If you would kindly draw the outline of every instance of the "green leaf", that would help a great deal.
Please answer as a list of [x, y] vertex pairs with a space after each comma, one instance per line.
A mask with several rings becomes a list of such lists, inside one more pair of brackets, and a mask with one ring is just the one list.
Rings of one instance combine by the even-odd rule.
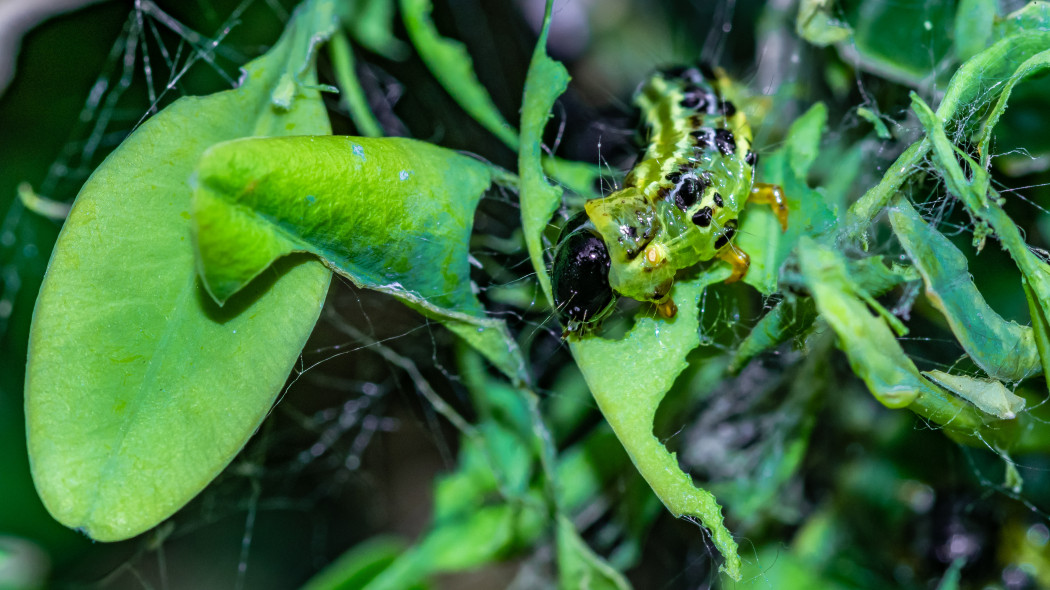
[[520, 198], [522, 213], [522, 225], [530, 258], [547, 301], [553, 304], [550, 280], [543, 254], [543, 233], [552, 216], [560, 205], [562, 192], [560, 188], [549, 184], [545, 178], [541, 161], [543, 132], [551, 113], [554, 102], [566, 89], [570, 78], [563, 65], [547, 56], [545, 48], [549, 30], [552, 1], [548, 0], [542, 29], [527, 74], [523, 99], [522, 114], [521, 145], [518, 162], [521, 183]]
[[1050, 30], [1050, 3], [1040, 0], [1035, 0], [1029, 2], [1013, 13], [1002, 18], [997, 18], [993, 20], [994, 37], [1004, 37], [1024, 31]]
[[950, 30], [953, 19], [954, 2], [947, 0], [928, 0], [924, 2], [898, 2], [891, 0], [843, 0], [845, 18], [853, 33], [850, 43], [842, 43], [838, 47], [846, 61], [888, 79], [912, 86], [919, 85], [936, 73], [937, 64], [946, 63], [951, 47], [950, 37], [943, 32]]
[[329, 45], [329, 53], [333, 68], [341, 93], [341, 99], [347, 109], [354, 124], [360, 134], [371, 137], [379, 137], [385, 133], [369, 106], [367, 98], [356, 74], [353, 50], [343, 31], [337, 31], [333, 36]]
[[834, 226], [834, 215], [825, 203], [822, 195], [808, 186], [807, 179], [810, 169], [817, 156], [827, 116], [823, 103], [817, 103], [791, 124], [785, 145], [762, 159], [760, 180], [781, 186], [788, 202], [789, 212], [788, 228], [785, 233], [770, 207], [759, 205], [750, 205], [742, 217], [740, 230], [734, 242], [739, 248], [751, 256], [751, 265], [743, 280], [766, 295], [776, 292], [779, 269], [801, 237], [820, 235]]
[[[314, 575], [300, 590], [356, 590], [364, 587], [394, 562], [405, 549], [404, 543], [398, 539], [387, 537], [375, 537], [356, 545], [326, 566], [322, 571]], [[409, 588], [424, 588], [420, 585]]]
[[27, 182], [21, 182], [17, 189], [17, 195], [19, 200], [25, 208], [34, 213], [43, 217], [54, 220], [63, 220], [68, 217], [71, 206], [69, 203], [60, 202], [38, 195]]
[[875, 129], [877, 137], [881, 139], [892, 139], [892, 136], [889, 131], [884, 122], [877, 113], [865, 107], [857, 107], [857, 115], [871, 123]]
[[317, 47], [335, 28], [331, 2], [316, 1], [302, 7], [272, 50], [246, 67], [241, 87], [205, 97], [181, 98], [137, 129], [95, 172], [82, 189], [59, 238], [36, 307], [27, 369], [26, 404], [29, 449], [37, 491], [54, 517], [67, 526], [78, 527], [97, 540], [111, 541], [131, 537], [163, 521], [204, 488], [233, 458], [259, 426], [280, 391], [320, 312], [331, 274], [321, 265], [295, 256], [283, 261], [222, 309], [208, 297], [196, 276], [191, 242], [189, 177], [201, 153], [214, 143], [255, 134], [329, 133], [328, 119], [317, 91], [312, 61]]
[[454, 332], [468, 340], [512, 379], [525, 380], [524, 363], [503, 321], [487, 318], [471, 287], [468, 246], [476, 205], [491, 182], [489, 168], [480, 161], [428, 143], [405, 138], [364, 138], [341, 136], [281, 138], [253, 138], [216, 145], [204, 154], [198, 167], [193, 212], [199, 267], [206, 289], [221, 303], [243, 288], [277, 259], [297, 251], [316, 255], [333, 270], [360, 286], [393, 295], [421, 312], [446, 323]]
[[[1031, 22], [1021, 17], [1028, 12], [1023, 9], [1006, 18], [1018, 25], [1008, 30], [1007, 35], [962, 65], [953, 75], [936, 114], [942, 124], [959, 121], [973, 125], [968, 118], [971, 114], [983, 112], [984, 107], [996, 98], [1003, 88], [1002, 80], [1009, 79], [1023, 63], [1034, 55], [1050, 48], [1050, 31], [1040, 30], [1038, 22]], [[877, 215], [886, 207], [912, 175], [925, 169], [920, 165], [933, 146], [926, 137], [910, 145], [888, 169], [882, 180], [851, 206], [847, 214], [844, 227], [848, 236], [855, 237], [863, 236]]]
[[399, 0], [404, 22], [410, 39], [431, 72], [462, 108], [473, 118], [513, 150], [518, 150], [519, 138], [517, 132], [502, 116], [487, 91], [474, 74], [473, 63], [463, 44], [443, 37], [439, 35], [430, 17], [433, 6], [429, 0]]
[[725, 560], [720, 569], [734, 580], [740, 580], [740, 562], [735, 541], [723, 522], [721, 508], [712, 494], [694, 486], [689, 475], [682, 471], [676, 459], [652, 433], [657, 408], [677, 377], [687, 366], [686, 355], [699, 345], [699, 300], [706, 286], [727, 278], [730, 272], [725, 265], [717, 265], [693, 278], [676, 282], [671, 294], [680, 309], [672, 320], [654, 317], [644, 310], [639, 312], [631, 329], [622, 340], [610, 340], [598, 337], [589, 337], [570, 343], [570, 347], [600, 409], [639, 471], [668, 509], [677, 517], [695, 517], [711, 534], [713, 541]]
[[798, 14], [796, 20], [796, 32], [800, 37], [812, 44], [823, 47], [847, 40], [851, 33], [850, 26], [831, 15], [835, 3], [834, 0], [803, 0], [799, 3]]
[[1044, 308], [1029, 285], [1027, 280], [1022, 277], [1022, 284], [1028, 304], [1033, 324], [1033, 329], [1036, 344], [1042, 364], [1044, 374], [1050, 374], [1050, 324], [1045, 313]]
[[559, 587], [563, 590], [629, 590], [630, 586], [625, 578], [592, 550], [579, 535], [571, 521], [564, 516], [559, 516], [557, 526], [558, 573], [560, 578]]
[[977, 141], [978, 151], [982, 158], [982, 167], [987, 168], [991, 157], [990, 143], [993, 131], [1005, 110], [1011, 95], [1016, 85], [1024, 79], [1050, 67], [1050, 49], [1034, 55], [1021, 64], [1001, 88], [998, 100], [985, 122]]
[[977, 406], [981, 410], [1004, 420], [1011, 420], [1024, 410], [1026, 403], [1024, 399], [1010, 391], [999, 381], [992, 379], [981, 379], [959, 375], [954, 375], [939, 371], [924, 371], [922, 374], [950, 390], [957, 395]]
[[[935, 155], [933, 162], [938, 172], [944, 179], [950, 192], [961, 200], [974, 218], [987, 224], [994, 231], [997, 238], [1010, 255], [1021, 272], [1027, 289], [1030, 289], [1045, 318], [1050, 304], [1050, 267], [1030, 250], [1017, 226], [1002, 209], [1002, 200], [996, 191], [990, 188], [990, 173], [975, 162], [964, 152], [950, 142], [946, 135], [943, 123], [918, 96], [912, 93], [912, 106], [926, 130]], [[968, 178], [960, 166], [959, 161], [966, 163], [972, 177]]]
[[418, 583], [435, 574], [473, 569], [512, 554], [523, 546], [533, 542], [542, 532], [548, 515], [536, 497], [500, 499], [498, 482], [493, 472], [492, 449], [487, 447], [491, 440], [463, 437], [457, 471], [441, 478], [436, 487], [435, 496], [434, 522], [415, 545], [406, 551], [364, 588], [371, 590], [397, 590]]
[[[857, 590], [858, 587], [838, 581], [835, 577], [826, 575], [817, 565], [799, 555], [797, 550], [786, 550], [782, 543], [757, 548], [754, 560], [749, 562], [745, 571], [747, 579], [761, 580], [763, 585], [780, 590], [809, 590], [817, 588], [824, 590]], [[824, 545], [821, 550], [830, 552], [829, 545]]]
[[393, 22], [395, 7], [394, 0], [345, 0], [336, 4], [340, 19], [344, 26], [352, 35], [356, 42], [371, 51], [393, 60], [403, 59], [408, 52], [406, 45], [393, 35]]
[[1032, 328], [1005, 320], [989, 306], [971, 279], [966, 258], [949, 240], [922, 220], [905, 198], [899, 198], [890, 210], [889, 217], [898, 238], [924, 279], [927, 299], [945, 316], [952, 331], [964, 349], [979, 367], [995, 379], [1017, 381], [1041, 372], [1041, 366]]
[[[779, 344], [794, 336], [802, 335], [813, 323], [817, 317], [815, 307], [811, 298], [787, 296], [762, 317], [735, 351], [729, 369], [733, 373], [739, 372], [754, 356]], [[882, 257], [873, 256], [850, 262], [850, 275], [860, 287], [875, 297], [904, 282], [920, 278], [909, 268], [889, 267], [882, 261]], [[798, 277], [792, 277], [793, 282]]]
[[871, 309], [878, 304], [851, 279], [844, 259], [833, 249], [808, 238], [800, 241], [799, 256], [801, 269], [821, 316], [838, 336], [838, 344], [848, 358], [854, 373], [863, 380], [878, 401], [890, 409], [907, 408], [925, 418], [943, 426], [948, 433], [959, 440], [982, 445], [1008, 443], [1015, 433], [1000, 422], [990, 427], [985, 425], [997, 422], [997, 418], [979, 412], [971, 405], [945, 392], [924, 378], [897, 342], [886, 313], [872, 314]]
[[[522, 143], [519, 133], [500, 113], [488, 92], [475, 75], [472, 61], [463, 44], [439, 35], [430, 17], [433, 6], [430, 0], [400, 0], [406, 28], [413, 43], [426, 65], [442, 86], [469, 115], [503, 142], [509, 149], [518, 150]], [[552, 156], [543, 156], [543, 168], [564, 186], [581, 195], [593, 195], [596, 179], [601, 175], [598, 167], [587, 163], [563, 160]], [[544, 47], [546, 43], [546, 27], [536, 47]], [[554, 96], [560, 95], [565, 89], [563, 84]], [[550, 107], [542, 113], [545, 121]], [[526, 92], [526, 104], [529, 99]]]
[[956, 11], [954, 25], [954, 51], [957, 58], [964, 61], [975, 55], [988, 46], [992, 39], [993, 27], [998, 16], [998, 0], [960, 0]]

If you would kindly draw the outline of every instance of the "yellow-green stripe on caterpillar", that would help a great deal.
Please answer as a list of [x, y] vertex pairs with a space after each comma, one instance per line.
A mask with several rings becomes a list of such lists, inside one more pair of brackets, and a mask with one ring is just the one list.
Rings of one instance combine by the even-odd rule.
[[551, 271], [554, 302], [567, 334], [583, 333], [609, 315], [618, 295], [654, 303], [664, 317], [673, 317], [677, 309], [669, 294], [677, 271], [717, 257], [728, 262], [734, 270], [728, 281], [737, 281], [746, 274], [750, 258], [732, 244], [740, 212], [748, 201], [769, 204], [786, 230], [788, 209], [780, 187], [753, 182], [757, 154], [751, 148], [751, 131], [746, 116], [725, 97], [728, 78], [703, 67], [684, 67], [655, 73], [636, 93], [635, 104], [641, 109], [649, 141], [644, 156], [626, 176], [623, 187], [603, 198], [588, 200], [583, 211], [568, 222], [559, 238]]

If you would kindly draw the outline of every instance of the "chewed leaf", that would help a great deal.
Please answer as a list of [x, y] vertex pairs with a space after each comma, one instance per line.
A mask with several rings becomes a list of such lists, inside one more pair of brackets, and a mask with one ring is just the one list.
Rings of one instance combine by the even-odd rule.
[[946, 318], [952, 331], [973, 361], [993, 378], [1016, 381], [1041, 372], [1041, 366], [1032, 328], [1005, 320], [989, 306], [971, 279], [966, 258], [947, 238], [924, 222], [905, 199], [898, 199], [889, 214], [895, 233], [924, 279], [927, 298]]
[[990, 379], [981, 379], [959, 375], [953, 375], [940, 371], [924, 371], [924, 375], [966, 400], [974, 404], [983, 411], [996, 416], [1001, 419], [1008, 420], [1014, 419], [1025, 407], [1026, 403], [1024, 399], [1010, 391], [998, 380]]
[[569, 81], [568, 73], [563, 65], [547, 56], [545, 48], [550, 22], [551, 2], [548, 1], [542, 30], [528, 70], [523, 97], [521, 143], [518, 162], [521, 181], [520, 197], [522, 213], [522, 224], [530, 258], [548, 302], [552, 302], [550, 280], [544, 258], [542, 237], [545, 227], [559, 206], [562, 192], [560, 188], [549, 184], [545, 178], [541, 161], [543, 132], [554, 102], [565, 90]]
[[222, 309], [208, 297], [196, 276], [190, 226], [190, 175], [202, 152], [215, 143], [255, 134], [329, 133], [329, 126], [323, 103], [314, 87], [313, 52], [335, 27], [331, 2], [309, 2], [297, 13], [279, 42], [264, 56], [248, 65], [240, 88], [204, 97], [183, 97], [142, 125], [94, 172], [81, 191], [58, 240], [35, 310], [26, 380], [28, 443], [36, 487], [55, 519], [103, 541], [126, 539], [160, 523], [192, 498], [224, 468], [257, 429], [281, 389], [318, 316], [331, 276], [321, 264], [298, 257], [286, 259]]
[[571, 343], [571, 349], [601, 411], [639, 471], [668, 509], [677, 516], [694, 516], [710, 531], [713, 541], [725, 560], [722, 570], [734, 580], [739, 580], [741, 563], [737, 551], [737, 544], [723, 522], [721, 508], [712, 494], [693, 485], [691, 477], [681, 470], [675, 457], [653, 434], [654, 419], [660, 403], [678, 376], [687, 366], [686, 355], [699, 345], [698, 322], [699, 300], [706, 286], [723, 280], [729, 276], [729, 268], [718, 265], [694, 278], [677, 282], [670, 293], [680, 308], [673, 321], [639, 314], [632, 329], [620, 341], [591, 337]]
[[320, 257], [324, 263], [359, 286], [392, 294], [429, 316], [454, 323], [456, 332], [474, 342], [492, 338], [478, 348], [514, 379], [521, 377], [522, 365], [503, 323], [486, 317], [471, 288], [468, 246], [476, 206], [490, 183], [489, 168], [480, 161], [412, 138], [317, 137], [251, 138], [213, 146], [200, 158], [193, 204], [194, 232], [201, 276], [208, 291], [221, 303], [240, 290], [278, 259], [293, 252], [306, 252]]

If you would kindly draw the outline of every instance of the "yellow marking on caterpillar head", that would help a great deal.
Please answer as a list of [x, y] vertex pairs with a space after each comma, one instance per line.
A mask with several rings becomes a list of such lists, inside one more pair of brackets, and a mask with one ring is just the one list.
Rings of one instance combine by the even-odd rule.
[[655, 243], [655, 242], [648, 245], [645, 251], [645, 260], [648, 266], [658, 266], [664, 263], [667, 258], [667, 249], [663, 244]]

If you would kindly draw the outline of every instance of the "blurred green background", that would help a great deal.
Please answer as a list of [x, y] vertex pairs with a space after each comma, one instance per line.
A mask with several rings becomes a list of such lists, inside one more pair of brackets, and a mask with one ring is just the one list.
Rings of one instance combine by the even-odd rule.
[[[28, 210], [16, 198], [21, 182], [53, 201], [70, 202], [91, 170], [157, 105], [230, 87], [239, 65], [263, 52], [278, 35], [294, 3], [221, 1], [130, 5], [108, 1], [47, 20], [27, 33], [14, 59], [17, 73], [0, 98], [0, 491], [0, 563], [41, 564], [41, 587], [158, 588], [285, 588], [298, 586], [354, 544], [383, 531], [414, 539], [425, 527], [432, 509], [434, 476], [456, 468], [457, 435], [420, 399], [407, 372], [368, 344], [378, 342], [412, 362], [439, 393], [469, 416], [471, 403], [456, 370], [453, 342], [449, 334], [382, 296], [335, 284], [325, 314], [304, 354], [303, 366], [324, 362], [290, 389], [243, 455], [200, 497], [154, 532], [117, 544], [98, 544], [53, 522], [35, 496], [25, 451], [22, 386], [31, 309], [60, 223]], [[743, 338], [737, 323], [764, 304], [732, 287], [713, 288], [704, 328], [710, 340], [662, 408], [657, 430], [693, 475], [732, 496], [734, 479], [792, 443], [797, 422], [816, 421], [802, 465], [754, 515], [727, 510], [744, 559], [756, 565], [745, 584], [761, 587], [948, 588], [961, 571], [965, 588], [1037, 588], [1050, 584], [1048, 459], [1042, 452], [1015, 458], [1025, 482], [1020, 494], [1005, 485], [1002, 461], [992, 452], [960, 447], [910, 414], [880, 407], [852, 375], [841, 354], [822, 366], [806, 366], [803, 355], [787, 346], [760, 360], [737, 378], [714, 382], [704, 363]], [[963, 3], [940, 0], [831, 2], [820, 32], [837, 43], [822, 48], [799, 38], [797, 2], [565, 0], [556, 2], [549, 52], [568, 66], [574, 81], [556, 109], [550, 137], [560, 156], [625, 169], [638, 149], [630, 93], [656, 67], [703, 59], [720, 65], [757, 94], [771, 96], [766, 119], [756, 130], [759, 152], [777, 148], [790, 122], [818, 99], [829, 106], [829, 129], [811, 184], [851, 200], [877, 181], [901, 149], [920, 135], [921, 127], [907, 111], [912, 88], [936, 105], [969, 31], [954, 20]], [[634, 536], [642, 541], [627, 576], [637, 588], [717, 587], [717, 563], [698, 528], [658, 510], [627, 464], [613, 481], [584, 537], [599, 547], [616, 546], [605, 537]], [[482, 155], [510, 169], [517, 157], [459, 109], [406, 45], [404, 55], [379, 55], [360, 47], [358, 72], [372, 108], [389, 134], [407, 135]], [[506, 118], [514, 123], [542, 9], [542, 2], [435, 1], [434, 18], [440, 33], [466, 43], [479, 77]], [[1050, 246], [1050, 217], [1045, 212], [1050, 142], [1045, 77], [1020, 85], [997, 132], [995, 171], [999, 190], [1018, 197], [1005, 206], [1035, 248]], [[590, 404], [546, 310], [510, 311], [530, 348], [536, 376], [548, 404]], [[946, 210], [957, 244], [972, 256], [970, 270], [989, 303], [1006, 318], [1029, 323], [1016, 271], [997, 247], [973, 254], [970, 219], [959, 208]], [[904, 346], [922, 369], [954, 366], [962, 352], [946, 335], [943, 320], [911, 289], [891, 293], [888, 304], [916, 301]], [[544, 571], [538, 552], [515, 554], [478, 572], [442, 576], [437, 587], [530, 587], [523, 570]], [[514, 196], [494, 191], [480, 209], [475, 229], [498, 240], [512, 238], [518, 213]], [[808, 379], [831, 392], [800, 416], [780, 411], [793, 382]], [[512, 286], [527, 272], [524, 254], [492, 256], [507, 272], [489, 281]], [[609, 504], [627, 504], [649, 516], [629, 535], [609, 512]], [[334, 97], [328, 97], [335, 133], [354, 133], [354, 126]], [[563, 443], [570, 444], [600, 429], [600, 418], [592, 410]], [[368, 329], [365, 343], [338, 329], [343, 322]], [[858, 107], [874, 113], [889, 129], [882, 138]], [[931, 184], [908, 187], [920, 199], [944, 190]], [[1045, 381], [1038, 377], [1023, 387], [1044, 400]], [[172, 30], [172, 22], [204, 37], [195, 40]], [[222, 37], [215, 51], [190, 47]], [[331, 65], [322, 57], [321, 78], [331, 82]], [[847, 24], [854, 33], [844, 42], [835, 34]], [[897, 257], [901, 250], [880, 240], [885, 253]], [[392, 32], [404, 41], [404, 28], [395, 18]], [[514, 308], [492, 290], [491, 303]], [[150, 57], [149, 77], [142, 59], [143, 46]], [[1003, 14], [1021, 3], [1001, 2]]]

